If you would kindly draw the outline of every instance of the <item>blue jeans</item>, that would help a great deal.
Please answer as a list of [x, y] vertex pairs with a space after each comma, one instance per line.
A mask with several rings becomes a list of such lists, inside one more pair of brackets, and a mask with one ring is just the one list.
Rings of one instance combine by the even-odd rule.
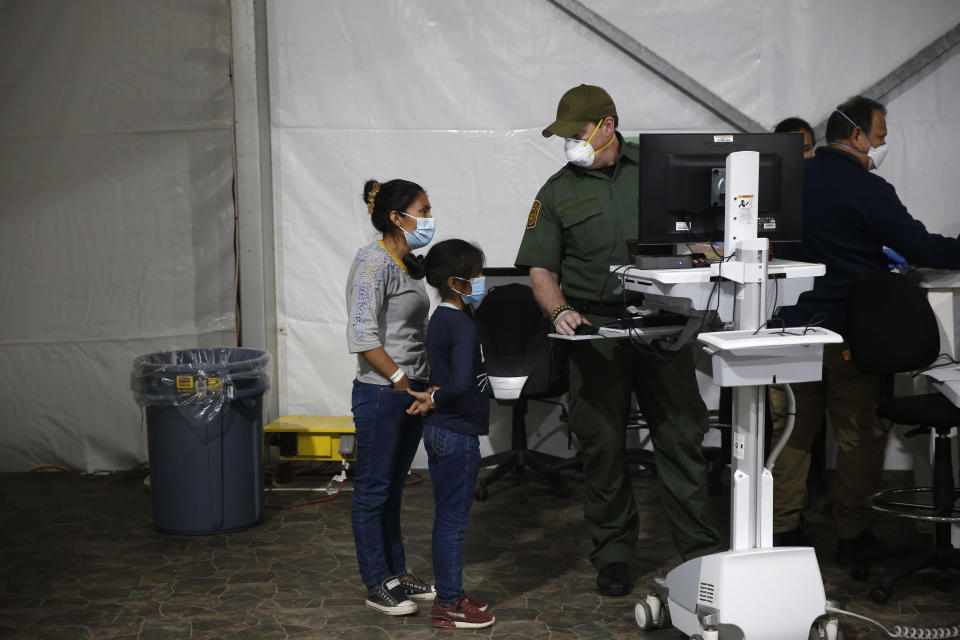
[[[422, 436], [422, 418], [404, 413], [415, 399], [405, 391], [394, 390], [392, 385], [376, 385], [353, 380], [352, 409], [356, 433], [357, 453], [351, 519], [361, 579], [368, 589], [373, 589], [389, 577], [407, 574], [400, 522], [401, 499], [408, 472]], [[422, 391], [425, 387], [422, 383], [411, 381], [411, 389]]]
[[432, 550], [437, 599], [444, 605], [455, 603], [463, 591], [462, 578], [463, 558], [462, 547], [469, 520], [469, 511], [474, 498], [474, 488], [478, 475], [481, 457], [478, 436], [459, 433], [427, 424], [423, 430], [425, 448], [428, 454], [430, 476], [432, 480], [435, 509], [435, 516], [432, 537]]

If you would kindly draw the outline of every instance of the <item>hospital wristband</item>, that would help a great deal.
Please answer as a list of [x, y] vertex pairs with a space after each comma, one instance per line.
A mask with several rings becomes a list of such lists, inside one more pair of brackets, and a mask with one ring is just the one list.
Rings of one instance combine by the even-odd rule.
[[402, 368], [398, 368], [389, 378], [390, 382], [395, 384], [401, 380], [405, 376], [404, 372]]
[[566, 311], [574, 311], [573, 307], [568, 304], [562, 304], [554, 309], [550, 317], [551, 323], [556, 323], [556, 321], [561, 314]]

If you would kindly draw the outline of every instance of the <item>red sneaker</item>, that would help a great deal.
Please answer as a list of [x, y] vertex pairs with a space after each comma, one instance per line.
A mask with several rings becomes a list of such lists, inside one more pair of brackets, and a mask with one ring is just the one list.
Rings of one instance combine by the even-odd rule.
[[478, 597], [473, 596], [468, 594], [464, 594], [464, 597], [475, 607], [480, 611], [483, 612], [487, 611], [488, 607], [488, 602]]
[[469, 598], [466, 594], [461, 594], [457, 603], [446, 606], [442, 605], [438, 599], [434, 601], [431, 613], [431, 626], [445, 628], [482, 628], [492, 625], [495, 621], [495, 617], [473, 605], [477, 601], [486, 605], [482, 600]]

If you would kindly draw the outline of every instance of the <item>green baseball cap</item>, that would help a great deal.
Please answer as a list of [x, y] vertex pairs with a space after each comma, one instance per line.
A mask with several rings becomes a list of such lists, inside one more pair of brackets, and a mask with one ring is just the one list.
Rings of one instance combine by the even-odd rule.
[[591, 122], [595, 123], [608, 116], [616, 116], [616, 108], [612, 99], [605, 90], [597, 86], [582, 84], [569, 90], [561, 97], [557, 109], [556, 120], [541, 132], [544, 137], [555, 135], [565, 138], [571, 138], [577, 135], [586, 124]]

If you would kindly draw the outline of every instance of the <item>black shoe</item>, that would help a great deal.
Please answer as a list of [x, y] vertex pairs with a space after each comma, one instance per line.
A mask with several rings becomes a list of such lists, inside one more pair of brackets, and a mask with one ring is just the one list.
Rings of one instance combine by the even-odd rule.
[[417, 604], [408, 598], [400, 581], [392, 576], [373, 589], [368, 592], [365, 601], [367, 607], [391, 616], [414, 614], [418, 609]]
[[434, 585], [428, 584], [413, 574], [408, 572], [406, 575], [400, 578], [400, 582], [407, 597], [412, 600], [432, 602], [436, 596], [436, 590]]
[[879, 540], [871, 529], [866, 529], [860, 535], [851, 539], [839, 538], [835, 561], [838, 564], [845, 565], [853, 562], [858, 554], [876, 548], [879, 544]]
[[623, 562], [611, 562], [600, 569], [598, 573], [597, 582], [597, 590], [601, 595], [610, 596], [621, 596], [629, 594], [632, 589], [632, 584], [629, 578], [629, 572], [628, 565]]
[[790, 530], [773, 534], [773, 547], [810, 547], [814, 546], [812, 540], [800, 526]]

